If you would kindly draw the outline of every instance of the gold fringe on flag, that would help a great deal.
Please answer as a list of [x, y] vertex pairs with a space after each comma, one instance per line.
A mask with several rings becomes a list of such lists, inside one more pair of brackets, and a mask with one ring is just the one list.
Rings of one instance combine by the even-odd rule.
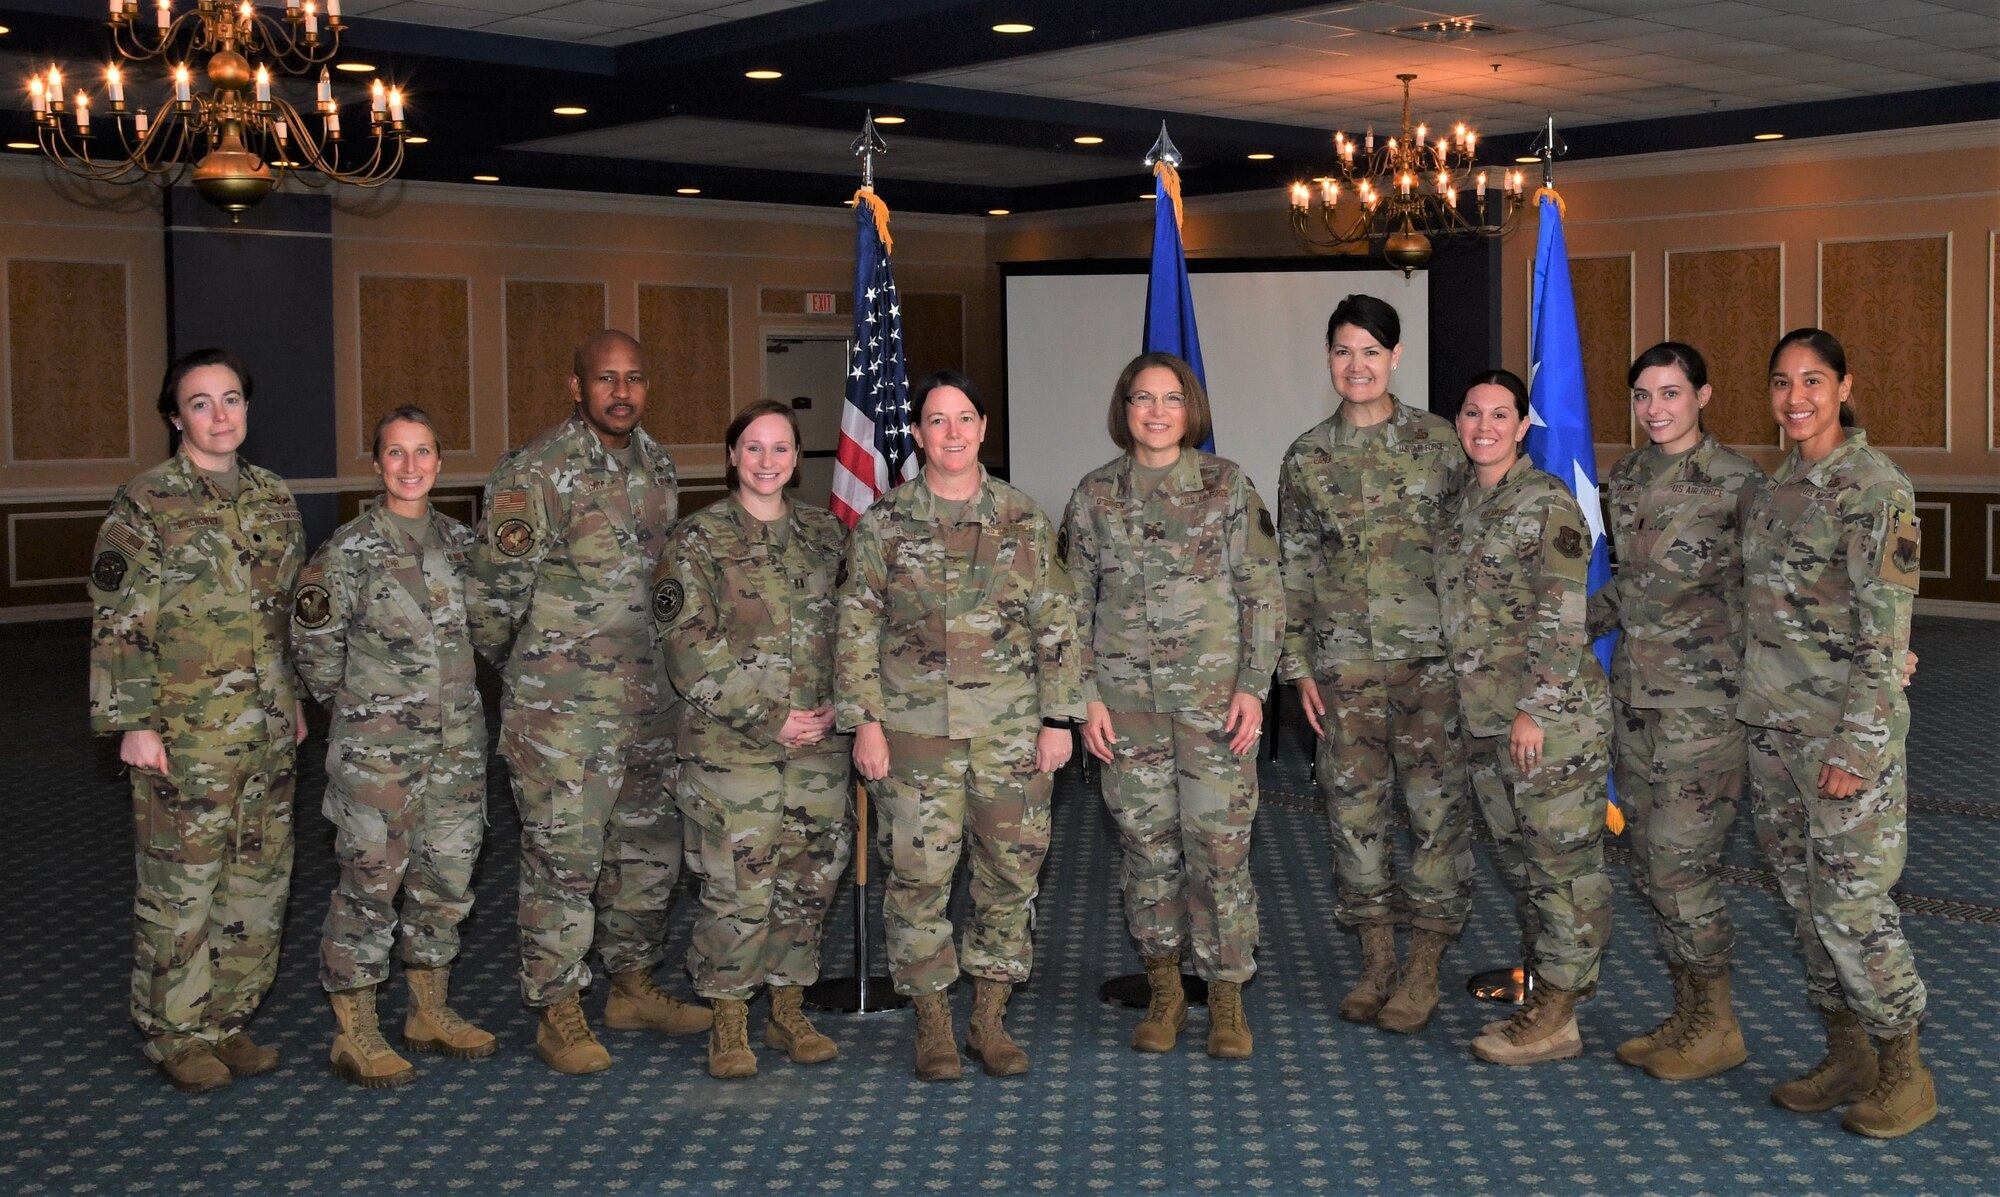
[[879, 237], [886, 253], [892, 252], [893, 244], [889, 229], [890, 214], [884, 202], [869, 188], [858, 189], [854, 196], [854, 202], [868, 206], [872, 214]]
[[1184, 231], [1184, 217], [1180, 181], [1176, 168], [1162, 158], [1154, 164], [1154, 173], [1161, 187], [1164, 187], [1173, 204], [1177, 229]]
[[1566, 206], [1563, 199], [1555, 188], [1551, 186], [1544, 186], [1537, 189], [1531, 199], [1531, 204], [1538, 207], [1541, 197], [1546, 195], [1554, 200], [1558, 208], [1559, 216], [1566, 218]]

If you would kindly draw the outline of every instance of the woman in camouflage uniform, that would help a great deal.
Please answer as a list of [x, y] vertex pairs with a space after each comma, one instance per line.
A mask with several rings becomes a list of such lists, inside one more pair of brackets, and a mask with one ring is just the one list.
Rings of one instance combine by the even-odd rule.
[[1590, 541], [1578, 503], [1556, 478], [1539, 470], [1519, 451], [1528, 427], [1528, 388], [1511, 372], [1496, 370], [1474, 376], [1455, 423], [1474, 478], [1446, 507], [1436, 552], [1442, 625], [1459, 686], [1462, 734], [1472, 786], [1494, 840], [1497, 863], [1516, 893], [1524, 940], [1531, 942], [1532, 995], [1511, 1019], [1489, 1024], [1472, 1043], [1473, 1053], [1490, 1062], [1520, 1066], [1582, 1054], [1574, 1009], [1596, 982], [1609, 929], [1610, 888], [1602, 853], [1606, 777], [1609, 771], [1609, 689], [1586, 635], [1586, 584]]
[[[840, 729], [855, 731], [854, 762], [878, 799], [880, 849], [890, 867], [882, 913], [895, 988], [913, 997], [917, 1022], [916, 1073], [922, 1080], [956, 1080], [961, 1074], [946, 991], [962, 970], [975, 980], [967, 1048], [994, 1077], [1024, 1073], [1029, 1060], [1002, 1025], [1011, 987], [1030, 975], [1033, 902], [1050, 835], [1052, 775], [1071, 756], [1073, 723], [1080, 715], [1073, 606], [1050, 523], [1023, 492], [986, 474], [977, 458], [987, 422], [972, 382], [954, 371], [939, 371], [911, 388], [924, 464], [920, 476], [887, 492], [867, 510], [854, 531], [841, 598], [836, 711]], [[946, 908], [966, 838], [971, 840], [970, 919], [957, 953]]]
[[1746, 637], [1740, 716], [1749, 728], [1749, 778], [1757, 833], [1794, 915], [1810, 1001], [1825, 1025], [1827, 1054], [1811, 1071], [1774, 1089], [1772, 1099], [1787, 1109], [1816, 1113], [1853, 1100], [1843, 1122], [1848, 1131], [1882, 1139], [1908, 1134], [1937, 1115], [1934, 1081], [1918, 1054], [1918, 1029], [1927, 1001], [1891, 892], [1902, 872], [1907, 850], [1905, 741], [1910, 715], [1900, 680], [1919, 575], [1919, 533], [1909, 479], [1850, 422], [1851, 383], [1842, 346], [1824, 330], [1800, 328], [1783, 337], [1771, 356], [1771, 410], [1792, 450], [1757, 493], [1745, 527]]
[[1283, 625], [1283, 599], [1272, 520], [1242, 469], [1197, 448], [1210, 434], [1206, 391], [1182, 358], [1149, 352], [1128, 363], [1114, 386], [1107, 420], [1112, 439], [1126, 454], [1084, 476], [1070, 502], [1058, 542], [1077, 592], [1087, 750], [1104, 762], [1103, 794], [1121, 833], [1125, 911], [1150, 981], [1151, 1001], [1130, 1042], [1137, 1051], [1168, 1052], [1188, 1019], [1180, 965], [1185, 953], [1208, 986], [1210, 1056], [1246, 1058], [1254, 1045], [1241, 1006], [1241, 987], [1254, 973], [1258, 925], [1248, 854], [1257, 803], [1255, 752]]
[[483, 837], [487, 732], [467, 619], [466, 588], [472, 529], [432, 508], [429, 497], [442, 461], [436, 429], [420, 407], [396, 407], [378, 420], [373, 437], [373, 464], [384, 485], [381, 501], [336, 531], [303, 571], [293, 600], [292, 643], [297, 669], [311, 695], [332, 711], [323, 812], [335, 828], [334, 855], [340, 871], [320, 940], [320, 975], [338, 1022], [328, 1062], [337, 1075], [368, 1088], [401, 1084], [415, 1077], [414, 1067], [390, 1047], [379, 1028], [376, 989], [387, 979], [401, 893], [402, 956], [410, 998], [402, 1038], [406, 1049], [468, 1060], [492, 1054], [495, 1036], [468, 1023], [447, 1004], [450, 969], [459, 949], [458, 926], [473, 906], [472, 875]]
[[120, 488], [100, 532], [88, 583], [95, 608], [90, 659], [91, 723], [95, 733], [121, 735], [120, 758], [130, 768], [137, 841], [136, 935], [130, 1010], [151, 1058], [182, 1091], [203, 1092], [276, 1067], [278, 1052], [253, 1042], [245, 1029], [275, 977], [293, 858], [292, 810], [296, 744], [305, 732], [286, 652], [286, 606], [305, 553], [301, 517], [283, 481], [237, 456], [247, 429], [252, 380], [239, 360], [220, 349], [204, 349], [178, 359], [165, 374], [157, 404], [161, 415], [182, 437], [179, 452]]
[[790, 406], [765, 399], [738, 412], [726, 431], [728, 497], [679, 523], [664, 549], [654, 586], [654, 612], [667, 672], [681, 697], [675, 790], [685, 824], [687, 868], [699, 879], [702, 905], [695, 918], [687, 962], [697, 992], [713, 1003], [708, 1070], [717, 1078], [748, 1077], [758, 1070], [747, 1036], [747, 1005], [761, 985], [770, 991], [770, 1010], [762, 1040], [802, 1065], [832, 1060], [838, 1049], [802, 1015], [803, 987], [818, 979], [820, 937], [832, 897], [853, 846], [848, 796], [850, 737], [833, 733], [833, 649], [837, 621], [836, 580], [844, 560], [846, 530], [829, 512], [788, 501], [784, 491], [795, 480], [801, 437]]
[[1729, 969], [1735, 933], [1712, 867], [1719, 861], [1741, 797], [1747, 740], [1736, 716], [1743, 622], [1742, 539], [1746, 510], [1763, 476], [1757, 466], [1704, 431], [1701, 413], [1712, 397], [1705, 361], [1693, 347], [1668, 341], [1640, 355], [1627, 372], [1635, 421], [1651, 442], [1620, 460], [1606, 478], [1607, 522], [1618, 572], [1589, 602], [1591, 637], [1621, 631], [1612, 663], [1616, 789], [1628, 822], [1633, 881], [1654, 916], [1658, 942], [1672, 978], [1674, 1010], [1658, 1027], [1619, 1046], [1617, 1058], [1665, 1080], [1692, 1080], [1734, 1068], [1748, 1056], [1732, 1006]]

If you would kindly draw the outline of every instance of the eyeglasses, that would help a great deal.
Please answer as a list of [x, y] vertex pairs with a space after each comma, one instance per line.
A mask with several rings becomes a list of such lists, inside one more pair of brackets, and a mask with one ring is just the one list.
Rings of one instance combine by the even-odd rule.
[[1142, 407], [1158, 409], [1162, 407], [1172, 410], [1180, 410], [1186, 406], [1186, 396], [1178, 391], [1157, 396], [1146, 392], [1137, 392], [1126, 396], [1124, 402], [1131, 407]]

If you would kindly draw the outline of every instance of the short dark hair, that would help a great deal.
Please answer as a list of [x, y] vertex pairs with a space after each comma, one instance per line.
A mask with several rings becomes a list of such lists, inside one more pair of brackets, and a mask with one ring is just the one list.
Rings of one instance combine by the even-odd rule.
[[1113, 389], [1108, 415], [1108, 427], [1111, 438], [1120, 449], [1130, 453], [1135, 447], [1127, 418], [1128, 406], [1125, 400], [1138, 374], [1150, 368], [1164, 368], [1173, 372], [1185, 398], [1186, 421], [1181, 441], [1182, 448], [1195, 447], [1208, 440], [1212, 425], [1209, 401], [1202, 383], [1185, 360], [1171, 353], [1153, 352], [1139, 355], [1126, 365]]
[[246, 403], [252, 398], [253, 378], [240, 358], [224, 349], [211, 347], [194, 350], [179, 357], [167, 369], [163, 377], [157, 403], [159, 415], [170, 424], [178, 412], [178, 389], [186, 375], [197, 369], [209, 366], [222, 366], [231, 370], [237, 378], [241, 392]]
[[[736, 413], [727, 427], [725, 434], [725, 453], [733, 453], [748, 426], [763, 416], [776, 414], [784, 416], [790, 426], [795, 447], [802, 448], [802, 434], [795, 410], [787, 403], [773, 399], [761, 399], [747, 406]], [[725, 486], [731, 493], [737, 489], [740, 479], [736, 466], [732, 463], [725, 466]], [[795, 468], [787, 485], [794, 488], [800, 485], [795, 456]]]
[[1525, 383], [1513, 372], [1503, 369], [1492, 369], [1479, 372], [1470, 379], [1461, 393], [1455, 413], [1463, 408], [1465, 398], [1473, 388], [1482, 385], [1498, 385], [1509, 391], [1514, 397], [1517, 414], [1524, 419], [1528, 416], [1530, 408], [1529, 390]]
[[932, 392], [943, 387], [953, 387], [964, 393], [979, 416], [983, 419], [987, 414], [982, 398], [972, 381], [962, 372], [948, 368], [931, 371], [909, 389], [918, 422], [922, 420], [925, 403]]
[[643, 363], [645, 359], [643, 345], [632, 335], [616, 329], [604, 329], [592, 335], [581, 342], [573, 352], [571, 375], [581, 384], [590, 368], [589, 356], [605, 343], [621, 343], [630, 347]]
[[413, 405], [402, 405], [392, 409], [379, 418], [375, 425], [372, 435], [371, 457], [379, 461], [382, 448], [383, 434], [387, 426], [395, 422], [413, 422], [425, 427], [431, 433], [435, 447], [442, 453], [441, 438], [430, 416], [421, 407]]
[[1343, 298], [1329, 317], [1326, 332], [1326, 346], [1331, 351], [1336, 331], [1342, 326], [1354, 326], [1367, 333], [1385, 348], [1393, 349], [1400, 343], [1400, 317], [1392, 305], [1374, 296], [1356, 293]]
[[1697, 349], [1684, 343], [1665, 341], [1651, 347], [1634, 360], [1628, 371], [1628, 387], [1636, 386], [1638, 378], [1645, 370], [1658, 367], [1677, 366], [1696, 390], [1708, 384], [1708, 371], [1705, 360]]

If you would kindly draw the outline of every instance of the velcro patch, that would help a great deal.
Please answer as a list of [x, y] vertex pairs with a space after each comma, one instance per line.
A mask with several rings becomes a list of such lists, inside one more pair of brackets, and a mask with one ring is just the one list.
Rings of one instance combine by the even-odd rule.
[[848, 562], [843, 558], [840, 563], [835, 577], [835, 588], [840, 589], [845, 587], [849, 578], [849, 569]]
[[326, 567], [324, 561], [316, 560], [309, 563], [301, 572], [298, 579], [299, 584], [318, 583], [324, 581], [326, 574]]
[[1582, 529], [1567, 517], [1556, 517], [1549, 520], [1545, 531], [1544, 556], [1547, 568], [1558, 576], [1578, 582], [1587, 580], [1589, 552], [1588, 542]]
[[129, 562], [125, 554], [115, 549], [106, 549], [98, 554], [91, 570], [90, 577], [94, 586], [101, 591], [114, 592], [121, 588], [128, 573]]
[[299, 586], [294, 598], [294, 622], [300, 627], [312, 630], [326, 626], [332, 618], [330, 594], [325, 587], [316, 583]]
[[654, 588], [652, 605], [655, 621], [661, 625], [670, 625], [685, 610], [685, 594], [683, 586], [677, 579], [669, 577], [659, 581]]
[[123, 522], [114, 520], [106, 523], [102, 533], [102, 539], [107, 545], [120, 551], [128, 556], [137, 556], [144, 552], [145, 544], [139, 534]]
[[507, 491], [493, 495], [489, 508], [489, 515], [494, 518], [523, 515], [528, 511], [529, 497], [527, 491]]
[[1060, 563], [1066, 567], [1070, 564], [1070, 556], [1071, 540], [1069, 527], [1066, 522], [1057, 535], [1056, 555]]
[[1270, 538], [1275, 538], [1275, 526], [1268, 509], [1260, 506], [1258, 510], [1259, 525], [1265, 537]]
[[1880, 580], [1914, 591], [1920, 587], [1920, 521], [1911, 511], [1898, 507], [1891, 510], [1888, 531], [1877, 563], [1877, 576]]
[[516, 518], [506, 520], [495, 527], [493, 537], [494, 546], [502, 553], [511, 557], [521, 557], [532, 551], [536, 540], [534, 529], [524, 520]]

